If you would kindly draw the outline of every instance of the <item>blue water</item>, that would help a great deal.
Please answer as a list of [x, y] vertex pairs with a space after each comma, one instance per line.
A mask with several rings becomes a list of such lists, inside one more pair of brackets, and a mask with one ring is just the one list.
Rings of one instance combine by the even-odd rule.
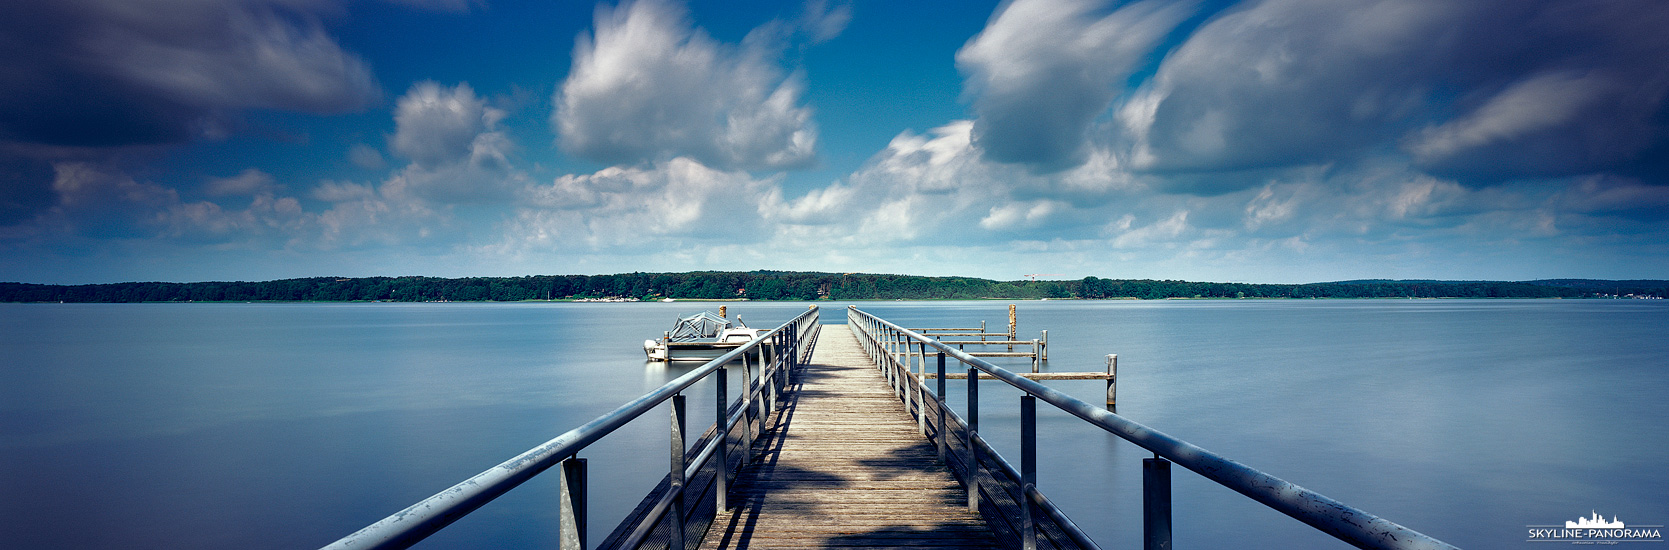
[[[612, 409], [685, 371], [643, 362], [641, 344], [702, 303], [623, 304], [0, 304], [0, 548], [307, 548], [320, 546]], [[1527, 524], [1557, 524], [1593, 510], [1636, 525], [1669, 521], [1669, 402], [1669, 303], [1640, 301], [1249, 300], [1245, 301], [1021, 302], [1021, 337], [1050, 331], [1050, 371], [1101, 370], [1108, 352], [1120, 355], [1119, 414], [1394, 521], [1466, 548], [1524, 548]], [[1046, 408], [1040, 412], [1041, 488], [1106, 548], [1140, 544], [1140, 449]], [[1337, 548], [1343, 544], [1180, 468], [1174, 472], [1176, 547]], [[592, 540], [599, 540], [656, 480], [636, 473], [665, 469], [666, 419], [652, 414], [591, 448]], [[420, 548], [554, 547], [555, 481], [541, 476], [423, 543]], [[1006, 302], [866, 302], [858, 306], [908, 326], [1006, 325]], [[984, 433], [1006, 456], [1017, 457], [1017, 395], [986, 384], [981, 413]], [[773, 325], [803, 311], [805, 304], [730, 303], [754, 326]], [[1093, 403], [1103, 394], [1100, 381], [1049, 383]], [[843, 322], [845, 303], [823, 304], [823, 322]], [[692, 426], [711, 422], [710, 408], [692, 405]], [[951, 402], [961, 411], [963, 387], [952, 381]]]

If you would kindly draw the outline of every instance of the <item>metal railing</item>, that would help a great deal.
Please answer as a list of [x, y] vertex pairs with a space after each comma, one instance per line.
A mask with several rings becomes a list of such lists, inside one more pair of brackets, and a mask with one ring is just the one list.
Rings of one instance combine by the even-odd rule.
[[[706, 363], [631, 402], [324, 547], [329, 550], [408, 548], [549, 468], [561, 464], [560, 543], [563, 550], [587, 549], [586, 522], [586, 460], [577, 456], [583, 449], [666, 402], [671, 401], [670, 466], [659, 487], [616, 528], [601, 548], [636, 548], [651, 540], [670, 548], [687, 549], [689, 532], [703, 533], [714, 509], [727, 509], [727, 486], [735, 471], [751, 459], [755, 421], [771, 413], [795, 366], [807, 361], [818, 332], [819, 309], [814, 305], [805, 312], [756, 339]], [[693, 447], [685, 449], [686, 409], [684, 391], [708, 376], [714, 376], [717, 413], [715, 422]], [[741, 361], [745, 389], [733, 403], [727, 395], [727, 364]], [[757, 378], [751, 372], [756, 362], [759, 369]], [[690, 483], [693, 478], [703, 478], [700, 484]], [[710, 491], [713, 499], [701, 499]], [[731, 436], [740, 427], [741, 436]]]
[[[848, 321], [864, 349], [886, 375], [908, 411], [916, 416], [921, 433], [933, 439], [945, 463], [968, 489], [969, 507], [979, 511], [997, 534], [1013, 547], [1034, 550], [1042, 543], [1058, 548], [1099, 548], [1036, 488], [1036, 401], [1040, 400], [1154, 453], [1154, 458], [1143, 459], [1144, 542], [1147, 549], [1171, 548], [1170, 466], [1173, 462], [1358, 548], [1387, 549], [1453, 549], [1446, 543], [1221, 456], [1035, 382], [921, 334], [849, 306]], [[979, 437], [979, 379], [996, 378], [1021, 391], [1020, 414], [1021, 458], [1017, 469]], [[959, 360], [967, 369], [967, 417], [958, 415], [945, 403], [946, 358]], [[936, 357], [937, 389], [931, 396], [925, 386], [929, 357]]]

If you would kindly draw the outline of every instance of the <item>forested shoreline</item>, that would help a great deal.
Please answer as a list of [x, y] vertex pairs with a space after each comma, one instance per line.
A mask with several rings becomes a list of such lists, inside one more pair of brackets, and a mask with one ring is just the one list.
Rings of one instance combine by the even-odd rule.
[[1353, 281], [1301, 284], [1265, 284], [1086, 278], [1076, 280], [1002, 281], [963, 277], [933, 277], [885, 274], [754, 271], [448, 278], [424, 277], [320, 277], [251, 282], [135, 282], [77, 285], [0, 283], [0, 302], [206, 302], [229, 301], [394, 301], [401, 302], [566, 300], [608, 298], [632, 300], [689, 299], [813, 300], [1058, 299], [1274, 298], [1556, 298], [1663, 297], [1669, 293], [1669, 280], [1616, 281], [1569, 279], [1520, 282], [1488, 281]]

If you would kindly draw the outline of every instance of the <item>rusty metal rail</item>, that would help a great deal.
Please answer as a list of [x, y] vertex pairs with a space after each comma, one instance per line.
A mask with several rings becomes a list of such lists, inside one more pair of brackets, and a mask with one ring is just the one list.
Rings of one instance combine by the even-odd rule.
[[[917, 418], [923, 434], [934, 439], [941, 455], [968, 488], [969, 506], [978, 509], [1001, 537], [1023, 550], [1034, 550], [1042, 544], [1058, 548], [1099, 548], [1036, 488], [1036, 402], [1040, 400], [1154, 453], [1154, 458], [1143, 459], [1144, 538], [1146, 548], [1171, 548], [1170, 466], [1173, 462], [1349, 544], [1368, 549], [1454, 549], [1449, 544], [1211, 452], [1045, 386], [934, 339], [849, 306], [848, 321], [866, 351], [894, 385], [895, 391]], [[979, 435], [979, 383], [980, 378], [995, 378], [1021, 391], [1021, 456], [1018, 468], [996, 453]], [[967, 370], [967, 417], [957, 415], [945, 402], [947, 358], [957, 359]], [[930, 356], [935, 358], [937, 388], [932, 393], [907, 364], [921, 358], [923, 371]]]
[[[615, 531], [604, 546], [635, 549], [653, 535], [683, 549], [683, 536], [691, 530], [706, 530], [699, 509], [710, 522], [712, 507], [686, 494], [707, 494], [710, 487], [717, 507], [725, 507], [726, 482], [733, 474], [733, 463], [746, 463], [753, 443], [752, 421], [771, 411], [794, 366], [806, 360], [817, 335], [818, 310], [815, 306], [745, 345], [727, 353], [606, 414], [323, 547], [328, 550], [408, 548], [553, 466], [561, 465], [560, 537], [562, 550], [588, 549], [586, 531], [586, 460], [577, 456], [583, 449], [666, 402], [672, 402], [670, 467], [660, 487], [648, 497], [655, 502], [645, 513], [633, 513]], [[693, 448], [685, 449], [685, 390], [708, 376], [715, 376], [717, 417], [707, 436]], [[726, 365], [741, 360], [746, 387], [734, 402], [727, 396]], [[689, 487], [688, 482], [706, 469], [705, 488]], [[747, 373], [753, 360], [758, 361], [758, 377]], [[743, 430], [740, 439], [728, 436], [740, 425]]]

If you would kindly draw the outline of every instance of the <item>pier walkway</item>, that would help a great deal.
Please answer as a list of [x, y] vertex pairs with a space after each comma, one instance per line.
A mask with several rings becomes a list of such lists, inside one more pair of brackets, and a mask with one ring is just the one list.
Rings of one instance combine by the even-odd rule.
[[[819, 308], [815, 304], [789, 321], [610, 412], [330, 544], [327, 550], [406, 549], [545, 470], [559, 471], [558, 533], [562, 550], [833, 548], [1001, 548], [1017, 550], [1096, 550], [1100, 547], [1037, 487], [1039, 402], [1153, 453], [1142, 460], [1140, 521], [1144, 548], [1171, 548], [1171, 464], [1177, 465], [1353, 546], [1389, 550], [1454, 550], [1453, 546], [1142, 425], [1111, 411], [1116, 362], [1109, 356], [1107, 405], [1092, 404], [998, 366], [939, 339], [847, 306], [845, 324], [820, 325]], [[588, 540], [588, 460], [579, 454], [591, 444], [652, 411], [668, 410], [668, 463], [661, 481], [597, 546]], [[1017, 463], [1005, 459], [979, 434], [980, 385], [1018, 389], [1019, 450]], [[706, 378], [716, 421], [691, 444], [686, 394]], [[945, 380], [960, 371], [967, 396], [961, 413], [950, 409]], [[732, 400], [727, 365], [741, 367], [741, 393]]]
[[946, 468], [879, 370], [866, 356], [847, 325], [824, 325], [810, 362], [793, 375], [788, 400], [758, 441], [757, 460], [739, 472], [732, 493], [732, 510], [718, 513], [700, 548], [707, 549], [835, 547], [996, 548], [995, 538], [979, 514], [968, 510], [966, 493]]

